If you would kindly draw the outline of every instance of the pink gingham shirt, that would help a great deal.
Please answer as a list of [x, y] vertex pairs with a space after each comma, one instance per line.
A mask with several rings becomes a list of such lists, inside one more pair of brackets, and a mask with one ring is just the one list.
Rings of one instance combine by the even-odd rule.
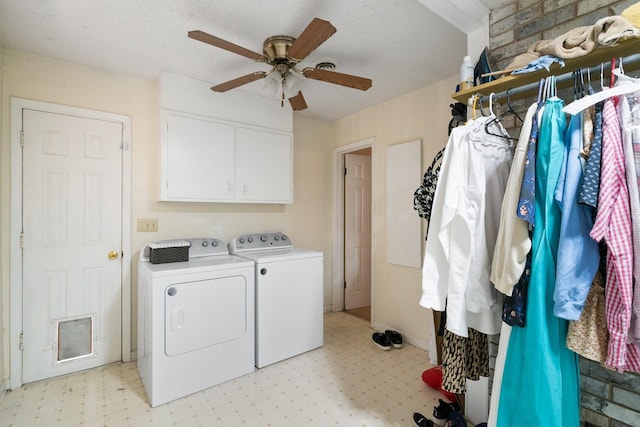
[[629, 371], [640, 372], [640, 352], [638, 346], [627, 341], [631, 320], [631, 306], [633, 295], [633, 258], [632, 229], [628, 190], [626, 183], [621, 130], [613, 99], [605, 101], [603, 112], [603, 139], [601, 171], [601, 182], [596, 220], [590, 236], [597, 241], [605, 240], [607, 246], [605, 298], [606, 302], [606, 318], [610, 335], [607, 358], [604, 364], [620, 372]]

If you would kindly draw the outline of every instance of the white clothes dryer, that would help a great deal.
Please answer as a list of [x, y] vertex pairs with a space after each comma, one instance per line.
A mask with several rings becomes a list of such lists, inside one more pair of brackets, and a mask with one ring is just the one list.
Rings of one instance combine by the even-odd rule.
[[[249, 373], [255, 371], [255, 344], [254, 263], [229, 254], [225, 243], [216, 238], [197, 238], [178, 241], [162, 241], [146, 245], [140, 252], [138, 268], [138, 317], [137, 366], [151, 406], [154, 407]], [[188, 246], [188, 261], [156, 264], [150, 262], [150, 246], [163, 248], [178, 249]]]
[[255, 262], [256, 304], [256, 367], [260, 368], [314, 349], [323, 346], [323, 253], [294, 247], [289, 237], [282, 233], [262, 233], [237, 236], [229, 244], [230, 252]]

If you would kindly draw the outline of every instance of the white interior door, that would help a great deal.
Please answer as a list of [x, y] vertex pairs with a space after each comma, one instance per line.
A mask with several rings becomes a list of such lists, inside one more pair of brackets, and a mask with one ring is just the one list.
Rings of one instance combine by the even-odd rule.
[[371, 305], [371, 156], [347, 153], [345, 157], [345, 216], [344, 220], [345, 226], [345, 309], [347, 310]]
[[121, 360], [122, 242], [122, 161], [123, 124], [120, 123], [25, 109], [23, 113], [23, 287], [23, 382], [27, 383]]

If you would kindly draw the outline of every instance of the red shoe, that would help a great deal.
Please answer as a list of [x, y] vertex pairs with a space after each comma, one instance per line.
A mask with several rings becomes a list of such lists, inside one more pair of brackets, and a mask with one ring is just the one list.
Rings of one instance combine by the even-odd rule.
[[422, 373], [422, 380], [430, 387], [436, 390], [441, 390], [443, 376], [441, 367], [439, 366], [430, 368]]

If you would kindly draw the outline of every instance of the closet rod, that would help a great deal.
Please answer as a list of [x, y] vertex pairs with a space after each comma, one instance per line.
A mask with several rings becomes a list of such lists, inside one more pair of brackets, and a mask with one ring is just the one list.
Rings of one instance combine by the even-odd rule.
[[[510, 98], [516, 97], [519, 95], [531, 92], [533, 94], [537, 93], [539, 85], [539, 80], [538, 82], [532, 83], [495, 93], [493, 96], [493, 100], [498, 100], [507, 97], [507, 91]], [[622, 57], [623, 70], [629, 65], [629, 70], [640, 68], [640, 54], [633, 54], [633, 55]], [[558, 87], [567, 87], [573, 85], [573, 70], [556, 76], [556, 82]], [[601, 66], [599, 65], [588, 68], [589, 73], [591, 76], [591, 81], [599, 83], [600, 79]], [[484, 96], [480, 97], [478, 102], [481, 104], [489, 102], [489, 95]], [[611, 61], [604, 63], [604, 70], [610, 72]], [[633, 64], [637, 65], [634, 67], [631, 65]], [[523, 96], [518, 97], [523, 99]], [[549, 74], [547, 77], [553, 74]]]

